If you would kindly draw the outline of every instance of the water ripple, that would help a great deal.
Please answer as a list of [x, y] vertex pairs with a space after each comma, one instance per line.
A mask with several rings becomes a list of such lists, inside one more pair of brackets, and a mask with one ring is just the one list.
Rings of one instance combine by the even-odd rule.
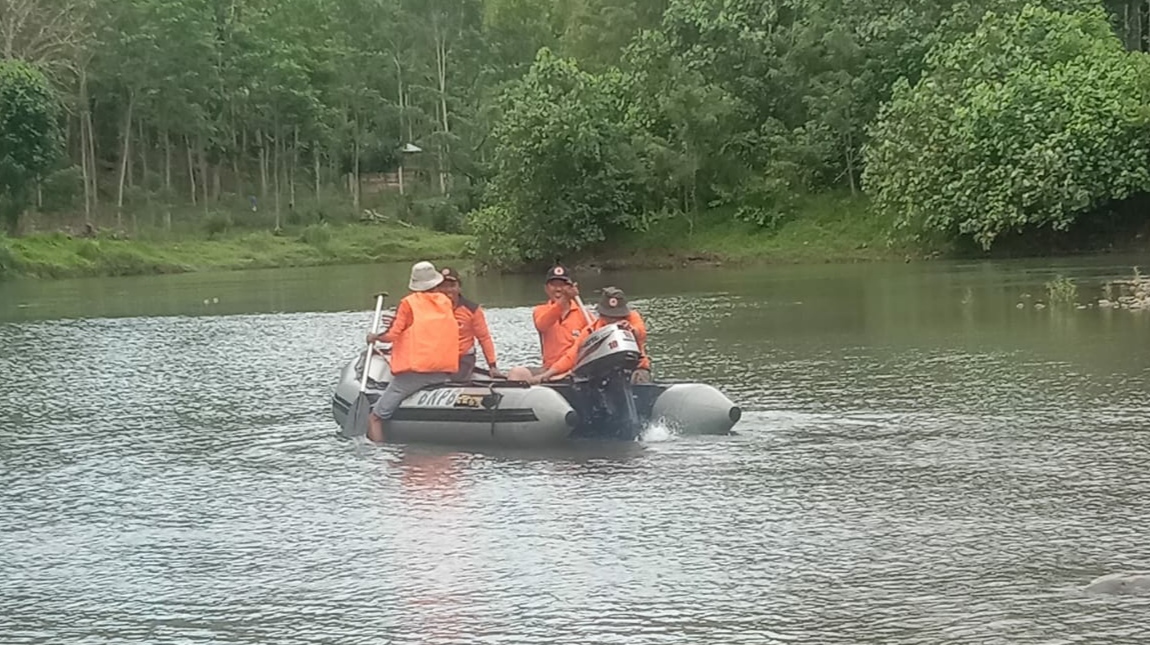
[[[648, 314], [659, 373], [717, 383], [747, 409], [737, 437], [669, 437], [638, 446], [587, 446], [545, 453], [508, 450], [473, 453], [433, 447], [376, 447], [334, 440], [327, 401], [338, 370], [363, 339], [366, 312], [98, 319], [0, 324], [0, 617], [3, 643], [588, 643], [1135, 643], [1143, 640], [1148, 599], [1083, 597], [1076, 588], [1103, 572], [1148, 565], [1140, 519], [1150, 512], [1150, 484], [1137, 475], [1150, 457], [1150, 407], [1145, 401], [1145, 363], [1099, 363], [1094, 336], [1082, 331], [1069, 351], [1063, 336], [1038, 345], [1014, 337], [970, 344], [875, 332], [843, 321], [808, 323], [801, 298], [755, 300], [726, 292], [637, 302]], [[527, 306], [489, 311], [504, 366], [534, 362], [538, 349]]]

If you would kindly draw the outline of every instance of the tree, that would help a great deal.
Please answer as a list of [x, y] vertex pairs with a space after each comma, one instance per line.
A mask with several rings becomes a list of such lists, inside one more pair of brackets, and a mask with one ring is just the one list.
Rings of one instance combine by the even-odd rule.
[[29, 64], [19, 61], [0, 61], [0, 200], [9, 233], [15, 235], [18, 231], [19, 217], [28, 204], [29, 186], [51, 168], [61, 151], [62, 139], [59, 125], [60, 107], [54, 92], [43, 74]]
[[581, 70], [572, 60], [558, 58], [543, 48], [528, 75], [504, 94], [503, 116], [492, 135], [496, 142], [494, 170], [489, 193], [489, 206], [472, 217], [472, 226], [479, 238], [479, 250], [484, 259], [497, 263], [550, 261], [554, 256], [580, 251], [605, 239], [607, 232], [633, 225], [638, 211], [637, 160], [631, 145], [632, 135], [623, 119], [622, 82], [618, 75], [596, 76]]
[[953, 235], [969, 235], [986, 250], [1004, 233], [1038, 226], [1064, 230], [1081, 214], [1150, 186], [1150, 55], [1127, 51], [1112, 33], [1102, 10], [1067, 13], [1030, 5], [1008, 15], [987, 13], [975, 31], [934, 48], [927, 57], [927, 71], [916, 85], [900, 81], [870, 131], [864, 185], [879, 207], [895, 217], [900, 226]]

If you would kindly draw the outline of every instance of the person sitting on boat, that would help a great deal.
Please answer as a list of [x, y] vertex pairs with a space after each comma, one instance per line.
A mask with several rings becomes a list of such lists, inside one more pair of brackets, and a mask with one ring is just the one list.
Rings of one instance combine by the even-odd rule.
[[647, 330], [642, 315], [630, 306], [623, 290], [613, 286], [602, 289], [602, 296], [595, 309], [599, 316], [592, 326], [592, 332], [614, 323], [621, 328], [630, 330], [635, 336], [641, 355], [638, 367], [632, 374], [632, 383], [648, 383], [652, 380], [650, 359], [646, 349]]
[[634, 335], [641, 354], [639, 363], [631, 378], [632, 383], [647, 383], [651, 382], [650, 360], [645, 347], [647, 332], [645, 324], [640, 314], [629, 306], [624, 291], [616, 287], [607, 287], [602, 290], [602, 296], [596, 307], [598, 317], [591, 325], [587, 333], [567, 352], [549, 368], [540, 373], [528, 376], [524, 380], [532, 384], [563, 377], [574, 368], [579, 349], [590, 333], [612, 324], [631, 331]]
[[552, 365], [575, 347], [580, 337], [586, 335], [592, 322], [577, 303], [576, 298], [579, 294], [578, 285], [571, 277], [570, 271], [562, 265], [555, 265], [548, 271], [545, 283], [545, 290], [548, 296], [548, 302], [534, 307], [532, 317], [541, 342], [542, 366], [514, 367], [507, 375], [509, 380], [526, 381], [534, 375], [545, 373]]
[[459, 369], [450, 380], [457, 382], [465, 382], [470, 380], [477, 361], [475, 345], [477, 339], [482, 350], [488, 366], [489, 375], [493, 378], [503, 378], [497, 366], [495, 349], [482, 306], [464, 297], [461, 293], [461, 279], [458, 271], [450, 267], [446, 267], [440, 270], [444, 278], [443, 289], [453, 300], [455, 317], [458, 323], [460, 359]]
[[446, 382], [459, 368], [458, 344], [444, 339], [458, 339], [459, 332], [452, 301], [442, 286], [445, 277], [430, 262], [422, 261], [413, 265], [409, 283], [410, 293], [399, 301], [394, 318], [386, 332], [367, 335], [367, 343], [383, 342], [392, 344], [390, 366], [392, 375], [387, 387], [374, 404], [369, 415], [368, 439], [381, 444], [385, 436], [385, 424], [405, 399], [425, 387]]

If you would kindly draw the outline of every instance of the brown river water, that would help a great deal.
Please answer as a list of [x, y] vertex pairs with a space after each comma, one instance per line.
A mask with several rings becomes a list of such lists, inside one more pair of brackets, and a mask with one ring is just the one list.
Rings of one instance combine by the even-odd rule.
[[[657, 377], [711, 382], [745, 409], [734, 437], [682, 436], [654, 427], [642, 443], [537, 452], [370, 445], [336, 439], [329, 398], [339, 369], [361, 346], [376, 289], [403, 294], [407, 265], [0, 284], [0, 644], [193, 643], [541, 643], [805, 643], [1134, 644], [1150, 640], [1150, 598], [1086, 596], [1079, 588], [1102, 573], [1150, 567], [1150, 312], [1047, 306], [1044, 283], [1057, 273], [1075, 278], [1082, 304], [1102, 298], [1101, 284], [1150, 259], [1109, 257], [1058, 261], [841, 265], [663, 271], [583, 275], [584, 292], [609, 284], [623, 287], [646, 317]], [[532, 362], [539, 348], [529, 309], [542, 298], [541, 276], [465, 278], [465, 293], [485, 303], [504, 366]]]

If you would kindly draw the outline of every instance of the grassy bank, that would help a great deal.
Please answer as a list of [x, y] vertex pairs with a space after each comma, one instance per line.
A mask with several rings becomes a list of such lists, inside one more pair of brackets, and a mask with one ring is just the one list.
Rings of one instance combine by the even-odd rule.
[[19, 238], [0, 238], [0, 277], [20, 276], [46, 278], [141, 275], [198, 271], [310, 266], [432, 259], [453, 259], [462, 255], [468, 237], [438, 233], [425, 229], [382, 224], [374, 225], [349, 224], [341, 226], [314, 225], [277, 235], [264, 231], [227, 233], [212, 239], [194, 238], [165, 240], [92, 238], [72, 237], [59, 233], [37, 234]]
[[[124, 240], [101, 237], [92, 239], [57, 233], [37, 233], [18, 238], [0, 238], [0, 278], [17, 276], [47, 278], [139, 275], [198, 271], [309, 266], [462, 258], [469, 236], [438, 233], [424, 228], [385, 224], [312, 225], [287, 229], [278, 236], [266, 231], [237, 231], [218, 233], [210, 240], [202, 229], [182, 231], [165, 237]], [[656, 222], [647, 233], [626, 233], [591, 255], [567, 260], [607, 268], [653, 268], [685, 265], [872, 261], [923, 257], [923, 250], [888, 244], [889, 220], [871, 213], [864, 198], [838, 194], [827, 194], [801, 199], [792, 217], [772, 231], [735, 219], [729, 209], [714, 209], [690, 218], [682, 216]]]
[[657, 222], [647, 233], [628, 233], [601, 251], [581, 259], [581, 263], [606, 268], [653, 268], [699, 264], [803, 263], [877, 261], [925, 257], [933, 254], [915, 246], [889, 243], [890, 219], [871, 213], [866, 198], [840, 194], [825, 194], [801, 198], [792, 216], [772, 230], [736, 220], [730, 209], [716, 209], [700, 213], [693, 219], [682, 216]]
[[[872, 212], [866, 199], [836, 192], [801, 198], [792, 215], [772, 231], [734, 218], [730, 209], [713, 209], [692, 217], [680, 216], [655, 222], [648, 232], [623, 234], [593, 253], [565, 258], [566, 262], [609, 269], [776, 263], [809, 263], [919, 260], [940, 257], [1005, 257], [1017, 255], [1053, 255], [1147, 249], [1150, 229], [1140, 211], [1091, 236], [1078, 231], [1020, 236], [1022, 242], [1008, 240], [991, 255], [953, 242], [945, 248], [928, 248], [908, 242], [891, 242], [891, 219]], [[118, 239], [73, 237], [60, 233], [38, 233], [19, 238], [0, 238], [0, 278], [18, 276], [45, 278], [136, 275], [198, 271], [331, 265], [427, 259], [440, 260], [463, 258], [470, 237], [395, 224], [341, 224], [290, 227], [278, 236], [266, 231], [238, 231], [219, 233], [211, 240], [202, 229], [171, 233], [169, 238]]]

